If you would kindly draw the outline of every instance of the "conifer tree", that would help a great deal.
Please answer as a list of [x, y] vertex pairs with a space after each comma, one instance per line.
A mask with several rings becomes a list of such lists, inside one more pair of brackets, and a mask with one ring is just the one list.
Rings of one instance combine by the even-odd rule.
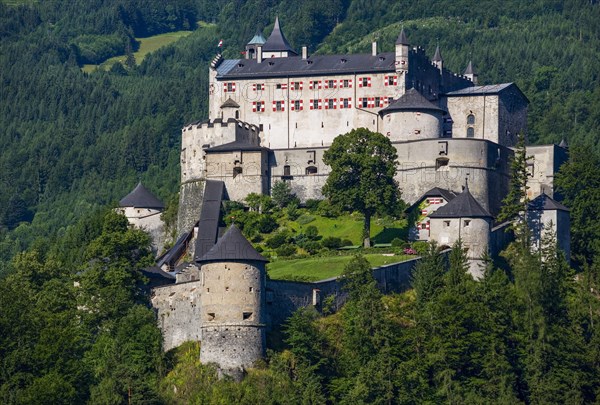
[[527, 193], [528, 187], [527, 183], [529, 175], [527, 165], [529, 158], [526, 153], [525, 135], [522, 131], [518, 136], [513, 159], [511, 161], [510, 168], [511, 176], [509, 192], [502, 202], [502, 207], [498, 219], [499, 222], [509, 221], [513, 222], [511, 227], [514, 231], [518, 242], [523, 247], [529, 246], [529, 235], [526, 217], [527, 209], [529, 201]]

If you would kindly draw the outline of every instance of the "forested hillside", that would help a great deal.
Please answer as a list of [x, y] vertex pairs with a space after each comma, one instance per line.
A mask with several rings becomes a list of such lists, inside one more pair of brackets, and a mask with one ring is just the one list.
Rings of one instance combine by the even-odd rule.
[[[226, 56], [236, 57], [258, 27], [268, 35], [276, 15], [280, 15], [286, 34], [294, 46], [308, 45], [311, 52], [365, 52], [374, 38], [384, 50], [390, 50], [401, 25], [407, 29], [411, 43], [425, 46], [430, 54], [439, 42], [447, 66], [460, 73], [472, 58], [483, 83], [516, 81], [531, 100], [529, 129], [532, 142], [557, 142], [565, 137], [570, 143], [585, 142], [596, 148], [600, 113], [600, 67], [598, 51], [600, 47], [600, 6], [594, 1], [479, 2], [430, 0], [421, 2], [340, 0], [215, 2], [186, 0], [150, 1], [97, 0], [93, 1], [52, 1], [0, 4], [0, 127], [0, 238], [0, 260], [4, 261], [39, 238], [55, 235], [83, 215], [122, 197], [140, 178], [165, 200], [177, 191], [179, 130], [185, 122], [206, 118], [206, 64], [214, 56], [218, 39], [224, 39]], [[79, 66], [137, 49], [135, 38], [180, 29], [197, 29], [192, 35], [147, 57], [139, 66], [125, 67], [118, 63], [108, 72], [83, 73]], [[211, 23], [198, 28], [197, 20]]]
[[[600, 397], [600, 225], [600, 5], [596, 0], [480, 1], [420, 0], [254, 0], [233, 2], [221, 0], [0, 0], [0, 402], [9, 404], [62, 403], [424, 403], [595, 403]], [[530, 100], [529, 135], [531, 142], [557, 142], [564, 138], [572, 145], [570, 160], [556, 179], [572, 217], [572, 244], [577, 276], [548, 240], [539, 255], [515, 245], [505, 256], [506, 263], [489, 264], [481, 283], [467, 277], [462, 247], [456, 246], [445, 264], [433, 246], [413, 276], [411, 291], [401, 295], [381, 296], [362, 257], [355, 260], [345, 269], [350, 300], [340, 313], [300, 311], [291, 319], [282, 334], [271, 336], [269, 357], [240, 383], [217, 379], [213, 367], [199, 364], [197, 344], [165, 355], [140, 269], [152, 262], [147, 234], [128, 228], [126, 220], [107, 209], [141, 180], [166, 202], [178, 191], [180, 128], [186, 123], [206, 118], [207, 68], [222, 38], [226, 57], [236, 57], [258, 28], [268, 35], [277, 14], [292, 45], [320, 53], [367, 52], [374, 38], [383, 50], [390, 50], [402, 25], [412, 44], [424, 46], [431, 56], [438, 42], [447, 67], [460, 73], [472, 58], [482, 83], [517, 82]], [[81, 66], [118, 55], [130, 55], [138, 46], [136, 38], [178, 30], [194, 30], [192, 34], [133, 63], [116, 64], [108, 71], [83, 72]]]

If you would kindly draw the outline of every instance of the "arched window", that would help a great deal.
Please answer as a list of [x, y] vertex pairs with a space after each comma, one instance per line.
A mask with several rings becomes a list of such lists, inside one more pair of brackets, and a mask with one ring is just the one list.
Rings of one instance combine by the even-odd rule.
[[467, 138], [474, 138], [475, 136], [474, 128], [472, 127], [468, 127], [467, 130]]
[[474, 125], [475, 123], [475, 116], [473, 114], [469, 114], [467, 117], [467, 124], [470, 125]]
[[317, 167], [313, 166], [308, 166], [305, 171], [306, 175], [313, 175], [317, 174], [318, 170]]

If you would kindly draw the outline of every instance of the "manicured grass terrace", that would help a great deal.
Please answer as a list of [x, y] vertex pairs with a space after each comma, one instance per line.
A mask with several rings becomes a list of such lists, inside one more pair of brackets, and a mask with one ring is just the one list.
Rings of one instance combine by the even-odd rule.
[[[301, 259], [285, 260], [279, 260], [268, 264], [267, 269], [269, 276], [273, 279], [281, 279], [309, 281], [317, 281], [341, 275], [346, 265], [353, 257], [353, 255], [342, 255], [344, 256], [313, 257]], [[400, 262], [416, 258], [416, 256], [401, 255], [387, 256], [383, 254], [367, 254], [363, 256], [375, 267]]]

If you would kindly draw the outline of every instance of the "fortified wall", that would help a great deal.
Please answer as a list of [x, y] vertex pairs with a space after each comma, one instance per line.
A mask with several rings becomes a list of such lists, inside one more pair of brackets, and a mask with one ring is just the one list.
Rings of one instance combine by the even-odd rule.
[[[157, 313], [159, 323], [163, 336], [163, 347], [165, 351], [172, 349], [187, 341], [202, 341], [202, 327], [211, 327], [207, 322], [206, 314], [200, 314], [201, 301], [206, 292], [202, 293], [202, 280], [162, 286], [154, 289], [151, 301]], [[328, 310], [338, 311], [347, 299], [346, 293], [342, 289], [343, 284], [338, 277], [314, 282], [305, 282], [281, 280], [266, 280], [266, 292], [265, 319], [269, 329], [276, 328], [283, 324], [297, 309], [313, 305], [318, 311], [322, 311], [325, 298], [332, 297]], [[401, 292], [409, 288], [411, 273], [419, 258], [406, 261], [373, 269], [373, 275], [383, 293]], [[237, 333], [233, 325], [231, 331]]]

